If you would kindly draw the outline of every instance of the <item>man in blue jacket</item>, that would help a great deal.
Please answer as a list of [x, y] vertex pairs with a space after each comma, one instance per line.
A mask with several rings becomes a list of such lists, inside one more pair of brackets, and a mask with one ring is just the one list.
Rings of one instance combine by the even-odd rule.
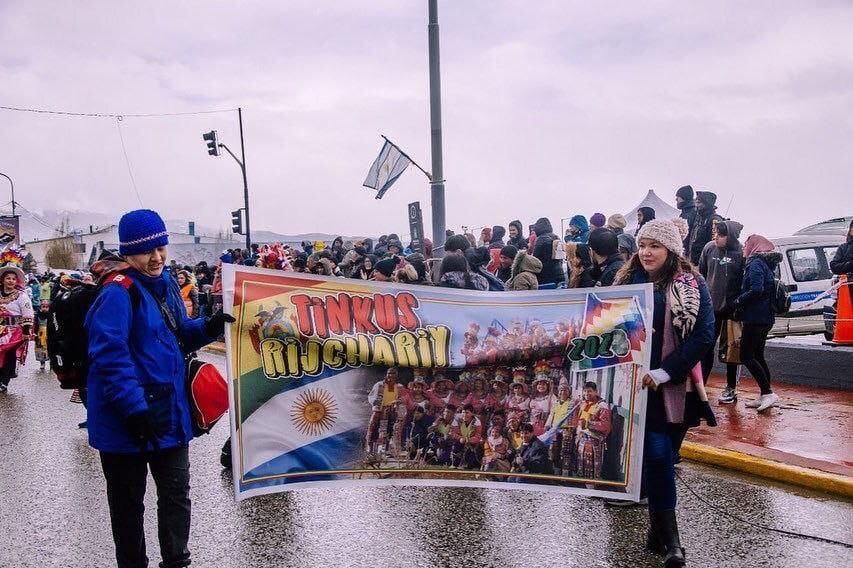
[[99, 450], [105, 479], [118, 567], [148, 567], [143, 528], [144, 498], [149, 467], [154, 479], [158, 495], [158, 532], [164, 568], [182, 567], [190, 565], [188, 543], [190, 519], [188, 443], [192, 438], [191, 412], [185, 384], [185, 354], [201, 348], [223, 333], [225, 323], [234, 319], [220, 312], [206, 319], [188, 319], [175, 281], [166, 270], [168, 235], [164, 222], [155, 211], [137, 210], [125, 214], [119, 222], [120, 254], [127, 263], [126, 270], [113, 272], [102, 281], [103, 288], [88, 312], [85, 323], [88, 334], [88, 429], [90, 445]]

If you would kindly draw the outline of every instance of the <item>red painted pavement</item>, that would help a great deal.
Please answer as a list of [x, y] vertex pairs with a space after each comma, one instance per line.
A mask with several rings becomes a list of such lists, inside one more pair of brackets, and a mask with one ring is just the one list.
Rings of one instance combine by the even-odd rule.
[[718, 426], [714, 428], [703, 425], [690, 431], [687, 437], [689, 441], [739, 452], [784, 463], [853, 477], [853, 392], [775, 383], [772, 388], [780, 397], [779, 406], [759, 414], [753, 409], [744, 408], [744, 404], [758, 396], [758, 387], [751, 377], [741, 377], [737, 404], [719, 405], [717, 399], [726, 382], [723, 376], [713, 375], [708, 384], [708, 393], [718, 421]]

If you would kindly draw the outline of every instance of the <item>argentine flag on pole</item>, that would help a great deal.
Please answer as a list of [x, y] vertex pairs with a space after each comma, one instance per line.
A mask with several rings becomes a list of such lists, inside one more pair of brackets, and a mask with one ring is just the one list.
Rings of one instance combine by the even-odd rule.
[[416, 162], [396, 145], [383, 135], [385, 142], [378, 156], [372, 165], [364, 182], [363, 186], [378, 190], [376, 199], [381, 199], [385, 193], [410, 164], [418, 168], [432, 183], [432, 176]]
[[405, 170], [411, 162], [408, 156], [401, 152], [399, 148], [386, 138], [384, 144], [378, 156], [372, 165], [363, 184], [363, 186], [377, 190], [376, 199], [381, 199], [385, 193]]

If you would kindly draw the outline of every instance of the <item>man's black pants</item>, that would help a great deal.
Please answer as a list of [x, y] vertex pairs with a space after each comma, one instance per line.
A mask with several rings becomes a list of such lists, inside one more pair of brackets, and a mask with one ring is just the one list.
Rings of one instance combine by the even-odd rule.
[[189, 468], [188, 447], [184, 446], [161, 451], [138, 454], [120, 454], [101, 452], [101, 461], [106, 483], [112, 530], [116, 551], [117, 564], [119, 568], [139, 568], [148, 566], [143, 526], [144, 498], [149, 467], [157, 490], [158, 536], [163, 562], [159, 565], [163, 568], [174, 568], [190, 566], [190, 554], [187, 546], [190, 528], [191, 506], [189, 495]]
[[[714, 330], [715, 334], [714, 344], [703, 357], [701, 361], [701, 365], [703, 377], [703, 381], [706, 385], [712, 371], [715, 359], [717, 355], [717, 342], [720, 337], [723, 325], [726, 325], [726, 320], [730, 317], [727, 313], [715, 312], [715, 326]], [[737, 385], [738, 369], [738, 364], [726, 363], [727, 381], [727, 386], [735, 389]]]

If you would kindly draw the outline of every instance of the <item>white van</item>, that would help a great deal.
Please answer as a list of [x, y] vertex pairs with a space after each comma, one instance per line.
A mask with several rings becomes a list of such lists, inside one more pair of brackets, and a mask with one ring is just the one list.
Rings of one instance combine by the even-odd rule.
[[829, 262], [833, 257], [837, 248], [844, 240], [844, 235], [838, 236], [822, 234], [802, 234], [790, 237], [771, 239], [783, 258], [777, 270], [777, 276], [787, 286], [791, 296], [791, 311], [784, 317], [777, 317], [771, 335], [780, 336], [785, 335], [822, 333], [825, 329], [822, 313], [824, 305], [828, 305], [833, 301], [828, 297], [813, 305], [806, 307], [812, 301], [832, 286], [832, 274], [829, 268]]

